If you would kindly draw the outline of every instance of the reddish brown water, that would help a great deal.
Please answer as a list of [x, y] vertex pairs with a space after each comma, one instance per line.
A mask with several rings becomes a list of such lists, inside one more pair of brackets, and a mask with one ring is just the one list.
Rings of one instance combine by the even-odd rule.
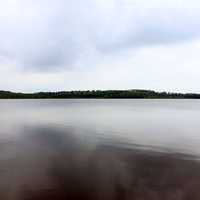
[[[128, 102], [128, 106], [122, 105], [123, 101], [109, 103], [90, 102], [90, 104], [81, 101], [74, 103], [47, 101], [27, 101], [0, 102], [1, 113], [0, 118], [1, 127], [0, 134], [0, 200], [55, 200], [76, 199], [91, 200], [95, 199], [124, 200], [200, 200], [200, 169], [197, 132], [198, 126], [195, 120], [199, 112], [192, 107], [195, 102], [190, 102], [185, 105], [169, 103], [157, 102], [148, 107], [146, 103]], [[181, 126], [181, 120], [186, 122]], [[168, 118], [173, 112], [172, 119]], [[153, 106], [154, 113], [150, 112]], [[164, 120], [168, 119], [163, 127]], [[154, 135], [151, 130], [156, 130]]]

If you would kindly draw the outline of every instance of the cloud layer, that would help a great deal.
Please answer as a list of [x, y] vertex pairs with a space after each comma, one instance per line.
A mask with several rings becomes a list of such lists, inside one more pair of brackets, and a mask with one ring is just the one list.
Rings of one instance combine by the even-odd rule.
[[[72, 1], [60, 0], [55, 1], [51, 0], [0, 0], [0, 62], [1, 72], [8, 76], [17, 72], [24, 73], [43, 74], [48, 73], [63, 72], [59, 75], [74, 73], [69, 71], [75, 71], [79, 73], [83, 70], [92, 72], [97, 69], [93, 74], [102, 69], [107, 70], [110, 74], [110, 69], [115, 70], [110, 65], [121, 65], [120, 69], [125, 71], [134, 66], [129, 61], [131, 56], [138, 61], [140, 49], [157, 54], [158, 57], [153, 56], [149, 62], [156, 65], [166, 65], [159, 62], [160, 53], [153, 48], [167, 47], [166, 57], [170, 57], [169, 52], [185, 43], [189, 43], [194, 44], [200, 36], [200, 3], [196, 0], [186, 1], [188, 0], [170, 0], [166, 1], [154, 0], [84, 0], [76, 0]], [[141, 61], [136, 64], [145, 71], [150, 69], [148, 64]], [[175, 67], [182, 63], [181, 59], [171, 64]], [[169, 65], [169, 73], [174, 69]], [[113, 87], [114, 83], [107, 87]], [[131, 83], [130, 88], [135, 87]], [[76, 89], [77, 84], [73, 85]], [[4, 72], [9, 70], [10, 68], [10, 72]], [[141, 60], [147, 58], [143, 57]]]
[[57, 68], [70, 67], [76, 63], [78, 59], [92, 55], [91, 51], [102, 54], [115, 52], [124, 48], [136, 48], [144, 46], [175, 42], [177, 42], [198, 36], [200, 27], [198, 9], [192, 8], [188, 1], [181, 1], [177, 3], [170, 1], [164, 4], [159, 1], [148, 1], [107, 0], [109, 1], [92, 0], [80, 1], [82, 0], [68, 1], [60, 0], [56, 1], [38, 0], [33, 1], [21, 0], [9, 0], [5, 3], [1, 2], [0, 30], [2, 34], [0, 43], [1, 43], [0, 51], [2, 55], [14, 60], [20, 67], [40, 70], [57, 69]]

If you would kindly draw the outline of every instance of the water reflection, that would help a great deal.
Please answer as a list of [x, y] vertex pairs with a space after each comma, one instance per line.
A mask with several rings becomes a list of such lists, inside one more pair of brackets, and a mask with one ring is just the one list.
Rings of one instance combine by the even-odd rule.
[[4, 200], [41, 200], [88, 199], [97, 199], [121, 200], [125, 199], [144, 200], [195, 200], [200, 199], [200, 166], [199, 161], [195, 157], [179, 153], [150, 151], [138, 146], [131, 145], [131, 148], [115, 140], [94, 139], [89, 140], [81, 136], [81, 128], [79, 132], [71, 127], [59, 128], [56, 126], [31, 126], [19, 129], [17, 134], [11, 137], [6, 141], [2, 139], [0, 146], [0, 199]]

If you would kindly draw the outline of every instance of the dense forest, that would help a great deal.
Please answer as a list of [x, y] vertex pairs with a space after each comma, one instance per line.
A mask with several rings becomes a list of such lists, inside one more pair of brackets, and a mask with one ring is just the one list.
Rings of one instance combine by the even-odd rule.
[[0, 99], [34, 99], [55, 98], [141, 98], [146, 99], [161, 98], [165, 98], [186, 99], [200, 99], [200, 94], [190, 93], [184, 93], [186, 94], [180, 93], [156, 92], [151, 90], [93, 90], [89, 91], [68, 91], [52, 92], [48, 92], [28, 93], [17, 93], [6, 91], [0, 91]]

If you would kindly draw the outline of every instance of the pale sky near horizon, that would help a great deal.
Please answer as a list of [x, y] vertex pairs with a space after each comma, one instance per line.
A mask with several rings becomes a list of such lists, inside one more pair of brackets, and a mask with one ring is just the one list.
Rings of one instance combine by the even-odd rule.
[[190, 92], [200, 92], [200, 1], [194, 0], [74, 0], [0, 0], [0, 90], [7, 90], [28, 92], [39, 91], [104, 89], [150, 89], [159, 91]]

